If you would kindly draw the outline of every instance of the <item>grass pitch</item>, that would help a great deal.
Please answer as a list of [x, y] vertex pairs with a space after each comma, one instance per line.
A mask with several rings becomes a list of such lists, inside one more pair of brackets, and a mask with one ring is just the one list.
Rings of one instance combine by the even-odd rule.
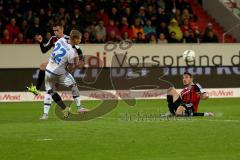
[[[166, 102], [163, 100], [138, 100], [136, 107], [129, 107], [122, 101], [120, 101], [118, 107], [111, 112], [99, 118], [83, 122], [69, 122], [63, 121], [57, 118], [54, 113], [53, 106], [50, 112], [49, 120], [44, 121], [38, 120], [42, 113], [42, 103], [0, 103], [0, 160], [50, 160], [54, 159], [61, 160], [128, 160], [227, 160], [238, 160], [240, 156], [240, 99], [212, 99], [201, 102], [199, 111], [213, 111], [217, 116], [213, 118], [207, 117], [195, 117], [191, 119], [163, 119], [148, 117], [150, 115], [156, 115], [167, 111]], [[87, 101], [82, 103], [87, 107], [93, 107], [100, 102], [94, 101]]]

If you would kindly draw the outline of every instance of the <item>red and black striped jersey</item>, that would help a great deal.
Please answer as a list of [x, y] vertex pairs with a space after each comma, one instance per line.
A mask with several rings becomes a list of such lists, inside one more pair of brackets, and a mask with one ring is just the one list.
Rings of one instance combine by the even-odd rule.
[[181, 98], [183, 103], [188, 104], [192, 104], [194, 109], [194, 112], [197, 112], [198, 111], [198, 107], [200, 100], [200, 94], [199, 96], [200, 89], [198, 85], [197, 84], [193, 84], [193, 85], [188, 86], [184, 88], [183, 89], [181, 92]]

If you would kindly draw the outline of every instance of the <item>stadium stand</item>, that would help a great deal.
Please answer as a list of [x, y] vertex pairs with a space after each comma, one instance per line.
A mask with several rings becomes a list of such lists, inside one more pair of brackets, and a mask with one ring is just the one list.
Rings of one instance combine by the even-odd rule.
[[[220, 42], [224, 29], [202, 9], [200, 5], [191, 0], [103, 0], [74, 0], [70, 1], [64, 0], [59, 0], [58, 3], [52, 0], [31, 1], [27, 0], [12, 0], [6, 1], [0, 0], [0, 43], [5, 44], [20, 44], [35, 43], [33, 39], [34, 35], [39, 34], [43, 35], [45, 40], [49, 39], [52, 33], [51, 29], [54, 21], [61, 21], [65, 28], [65, 33], [68, 34], [71, 29], [79, 29], [83, 34], [82, 43], [104, 43], [107, 41], [112, 41], [117, 42], [121, 40], [131, 40], [137, 43], [175, 43]], [[226, 42], [233, 42], [235, 41], [232, 37], [228, 36]], [[59, 6], [66, 6], [65, 8]]]

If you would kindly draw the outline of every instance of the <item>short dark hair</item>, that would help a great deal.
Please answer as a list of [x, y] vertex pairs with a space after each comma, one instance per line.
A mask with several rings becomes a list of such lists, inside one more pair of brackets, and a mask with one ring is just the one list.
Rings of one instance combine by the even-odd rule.
[[184, 72], [185, 73], [182, 75], [187, 75], [191, 77], [192, 79], [193, 77], [193, 75], [192, 74], [188, 72]]
[[57, 21], [53, 23], [53, 27], [58, 27], [56, 26], [63, 27], [63, 23], [62, 25], [61, 21]]

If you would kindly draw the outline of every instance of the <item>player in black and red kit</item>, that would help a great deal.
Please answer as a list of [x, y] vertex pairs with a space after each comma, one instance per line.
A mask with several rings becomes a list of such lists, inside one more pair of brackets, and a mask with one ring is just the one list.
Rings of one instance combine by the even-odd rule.
[[186, 72], [183, 75], [183, 83], [184, 87], [180, 94], [179, 95], [174, 87], [173, 89], [173, 87], [168, 90], [167, 96], [168, 108], [172, 115], [181, 116], [214, 116], [214, 114], [210, 112], [200, 113], [198, 113], [198, 106], [201, 99], [205, 100], [208, 99], [208, 93], [202, 91], [202, 87], [197, 83], [193, 83], [193, 77], [190, 73]]
[[[55, 36], [53, 36], [49, 39], [48, 43], [44, 44], [43, 41], [43, 39], [41, 35], [37, 35], [36, 34], [35, 39], [40, 45], [41, 52], [44, 54], [48, 52], [49, 50], [55, 46], [55, 42], [59, 39], [63, 37], [66, 39], [69, 39], [69, 36], [65, 35], [64, 34], [64, 29], [63, 25], [59, 22], [55, 23], [54, 22], [53, 29], [52, 27]], [[28, 87], [26, 87], [28, 91], [36, 95], [38, 95], [43, 82], [44, 82], [45, 76], [45, 69], [48, 63], [49, 62], [45, 62], [40, 65], [40, 70], [38, 74], [37, 83], [36, 81], [36, 86], [32, 85]], [[81, 63], [83, 64], [83, 56], [82, 51], [79, 46], [72, 46], [77, 50], [80, 62]]]

